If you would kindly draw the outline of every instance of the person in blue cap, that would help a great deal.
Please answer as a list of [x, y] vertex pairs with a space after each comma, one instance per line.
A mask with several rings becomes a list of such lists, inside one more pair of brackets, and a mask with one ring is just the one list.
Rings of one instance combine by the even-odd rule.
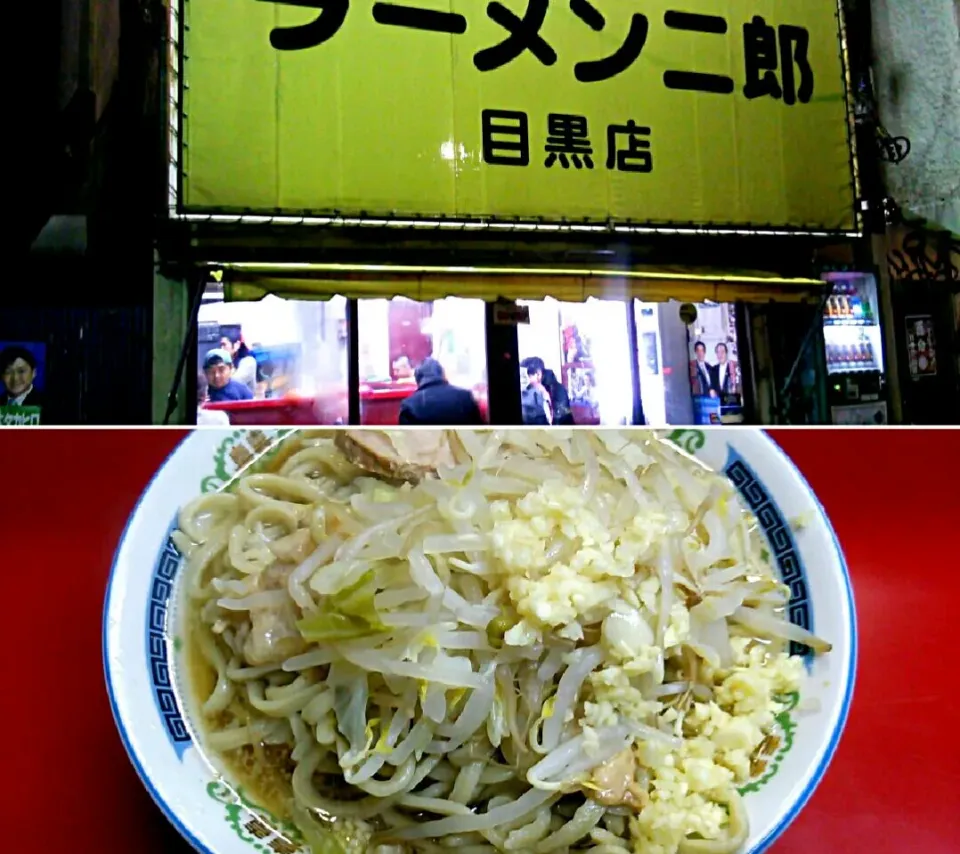
[[204, 358], [203, 369], [208, 385], [208, 398], [211, 403], [247, 400], [253, 399], [253, 394], [247, 386], [233, 379], [233, 359], [231, 354], [223, 349], [218, 348], [208, 351]]

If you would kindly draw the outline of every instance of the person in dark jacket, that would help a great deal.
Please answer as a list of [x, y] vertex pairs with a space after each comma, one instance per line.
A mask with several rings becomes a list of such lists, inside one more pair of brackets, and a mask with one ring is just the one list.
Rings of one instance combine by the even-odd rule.
[[542, 384], [549, 395], [553, 418], [551, 423], [555, 426], [572, 426], [576, 424], [571, 408], [569, 394], [552, 369], [544, 368], [542, 376]]
[[484, 424], [479, 408], [471, 392], [453, 386], [446, 380], [443, 368], [435, 359], [427, 358], [413, 371], [418, 390], [402, 403], [399, 416], [399, 425], [460, 426], [478, 426]]
[[529, 426], [549, 426], [552, 422], [553, 410], [549, 390], [545, 387], [544, 378], [547, 370], [542, 359], [538, 357], [528, 357], [521, 362], [521, 366], [526, 372], [527, 384], [521, 393], [521, 403], [523, 424]]
[[714, 395], [713, 368], [706, 360], [706, 346], [704, 342], [698, 341], [694, 344], [695, 359], [690, 361], [690, 375], [692, 391], [694, 396], [705, 397]]
[[710, 367], [711, 375], [711, 382], [716, 395], [724, 398], [738, 394], [739, 390], [737, 382], [737, 376], [736, 363], [728, 360], [728, 347], [723, 341], [715, 346], [715, 352], [718, 363]]

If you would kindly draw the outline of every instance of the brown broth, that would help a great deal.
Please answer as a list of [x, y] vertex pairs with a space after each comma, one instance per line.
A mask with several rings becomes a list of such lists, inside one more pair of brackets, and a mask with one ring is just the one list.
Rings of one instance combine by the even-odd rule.
[[[288, 804], [292, 797], [291, 779], [293, 768], [289, 747], [257, 744], [225, 752], [209, 750], [218, 757], [231, 784], [243, 790], [245, 797], [276, 817], [287, 821], [291, 820]], [[185, 628], [185, 659], [187, 675], [187, 686], [195, 719], [204, 736], [222, 729], [232, 721], [233, 716], [229, 711], [210, 717], [204, 715], [201, 706], [216, 686], [216, 671], [206, 662], [197, 639], [197, 632], [201, 630], [195, 609], [191, 608]]]
[[[294, 766], [290, 756], [291, 748], [284, 746], [256, 744], [225, 752], [216, 752], [232, 782], [242, 789], [247, 798], [280, 819], [291, 820], [288, 804], [292, 798], [291, 778]], [[204, 735], [221, 730], [232, 722], [233, 715], [228, 711], [211, 718], [204, 715], [201, 707], [216, 685], [216, 671], [207, 662], [200, 649], [197, 632], [202, 630], [196, 608], [188, 607], [184, 633], [188, 689], [195, 717]], [[333, 437], [335, 430], [312, 430], [287, 436], [263, 459], [254, 462], [243, 474], [264, 473], [276, 474], [292, 456], [307, 446], [307, 439]], [[256, 441], [266, 443], [266, 435]]]

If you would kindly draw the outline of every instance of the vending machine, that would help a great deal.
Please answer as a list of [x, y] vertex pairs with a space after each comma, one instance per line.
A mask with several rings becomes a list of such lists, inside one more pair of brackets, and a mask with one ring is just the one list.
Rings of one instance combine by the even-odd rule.
[[857, 272], [830, 272], [822, 277], [834, 286], [824, 309], [823, 326], [828, 383], [828, 397], [832, 423], [842, 425], [875, 425], [888, 423], [888, 414], [882, 329], [880, 319], [880, 308], [876, 279], [872, 274]]

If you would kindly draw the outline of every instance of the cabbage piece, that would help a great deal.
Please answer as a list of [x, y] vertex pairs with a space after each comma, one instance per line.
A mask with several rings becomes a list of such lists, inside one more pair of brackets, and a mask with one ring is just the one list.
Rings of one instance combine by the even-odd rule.
[[346, 854], [344, 846], [333, 832], [325, 827], [311, 815], [310, 811], [294, 799], [291, 805], [291, 812], [294, 823], [302, 835], [310, 850], [311, 854]]
[[362, 620], [342, 614], [326, 612], [320, 612], [299, 621], [297, 625], [302, 637], [309, 642], [317, 643], [327, 641], [350, 640], [367, 636], [378, 631]]
[[356, 639], [384, 631], [386, 627], [380, 619], [374, 603], [377, 587], [374, 570], [369, 570], [357, 582], [333, 595], [323, 598], [317, 612], [298, 621], [297, 626], [303, 638], [310, 642], [319, 642]]
[[331, 670], [328, 681], [334, 686], [334, 700], [333, 709], [336, 720], [337, 730], [347, 739], [348, 747], [347, 753], [341, 756], [341, 766], [345, 768], [366, 758], [373, 746], [375, 740], [366, 716], [366, 711], [369, 694], [368, 675], [353, 666], [337, 664]]
[[372, 625], [380, 623], [374, 603], [377, 587], [374, 570], [369, 570], [354, 584], [335, 594], [329, 598], [330, 607], [337, 612], [361, 619]]

